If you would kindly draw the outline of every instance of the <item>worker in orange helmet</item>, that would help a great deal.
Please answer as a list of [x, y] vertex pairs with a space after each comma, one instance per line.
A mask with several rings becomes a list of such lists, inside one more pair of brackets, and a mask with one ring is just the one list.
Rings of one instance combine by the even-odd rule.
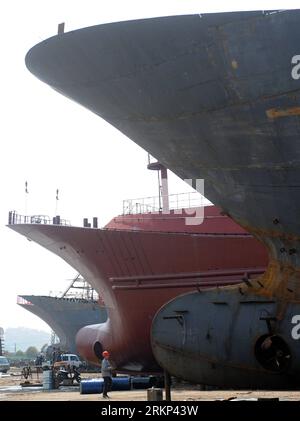
[[101, 366], [101, 371], [102, 377], [104, 381], [103, 390], [103, 398], [109, 398], [108, 394], [107, 393], [111, 390], [112, 384], [112, 367], [109, 358], [110, 355], [108, 351], [103, 351], [102, 354], [103, 358]]

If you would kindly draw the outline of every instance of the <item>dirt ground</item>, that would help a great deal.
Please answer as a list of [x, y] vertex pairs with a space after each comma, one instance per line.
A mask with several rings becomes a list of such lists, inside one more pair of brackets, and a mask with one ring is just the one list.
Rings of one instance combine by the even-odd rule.
[[[11, 369], [10, 375], [0, 375], [0, 401], [101, 401], [104, 399], [98, 394], [80, 394], [79, 386], [61, 386], [58, 390], [46, 391], [41, 388], [21, 387], [20, 383], [25, 381], [18, 370]], [[249, 400], [260, 398], [278, 398], [281, 400], [300, 401], [300, 391], [258, 391], [214, 390], [206, 391], [200, 390], [200, 386], [183, 385], [175, 385], [172, 389], [172, 400], [177, 401], [199, 401], [230, 400], [234, 399]], [[114, 391], [110, 392], [110, 401], [147, 401], [147, 390], [131, 390], [129, 391]], [[42, 374], [38, 379], [35, 375], [27, 380], [32, 384], [42, 383]], [[99, 374], [82, 374], [82, 378], [98, 378]]]

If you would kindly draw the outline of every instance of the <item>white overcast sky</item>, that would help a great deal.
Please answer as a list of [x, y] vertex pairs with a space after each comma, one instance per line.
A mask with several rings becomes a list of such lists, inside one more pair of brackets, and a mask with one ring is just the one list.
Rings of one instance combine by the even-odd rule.
[[[255, 0], [244, 2], [233, 1], [161, 0], [142, 1], [126, 0], [105, 1], [99, 0], [1, 0], [0, 5], [0, 66], [1, 101], [0, 148], [0, 222], [1, 277], [0, 282], [0, 324], [3, 328], [22, 326], [50, 330], [46, 324], [16, 304], [16, 294], [47, 294], [51, 291], [63, 291], [76, 272], [58, 257], [5, 227], [8, 211], [14, 209], [23, 214], [25, 210], [25, 199], [24, 182], [28, 181], [27, 209], [29, 214], [43, 214], [53, 216], [55, 211], [55, 190], [59, 188], [58, 214], [76, 224], [81, 224], [83, 217], [98, 216], [101, 226], [121, 211], [122, 199], [157, 195], [157, 175], [146, 170], [147, 156], [145, 152], [124, 136], [95, 115], [53, 91], [30, 74], [23, 63], [26, 52], [34, 45], [44, 39], [56, 34], [58, 23], [65, 22], [65, 31], [102, 23], [158, 16], [237, 10], [262, 10], [297, 8], [298, 1]], [[170, 193], [186, 190], [185, 184], [174, 176], [171, 180]]]

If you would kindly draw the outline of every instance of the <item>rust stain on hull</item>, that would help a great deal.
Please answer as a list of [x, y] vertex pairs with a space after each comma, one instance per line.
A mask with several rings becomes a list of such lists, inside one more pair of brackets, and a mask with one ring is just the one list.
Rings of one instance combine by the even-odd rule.
[[266, 114], [268, 118], [273, 119], [279, 118], [283, 117], [294, 116], [300, 115], [300, 107], [289, 107], [291, 108], [282, 109], [272, 108], [268, 110], [266, 110]]

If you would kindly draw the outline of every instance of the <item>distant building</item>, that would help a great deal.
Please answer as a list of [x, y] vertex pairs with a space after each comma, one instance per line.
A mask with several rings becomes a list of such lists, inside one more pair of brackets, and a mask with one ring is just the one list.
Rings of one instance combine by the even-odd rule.
[[1, 326], [0, 328], [0, 356], [3, 356], [4, 352], [4, 330]]

